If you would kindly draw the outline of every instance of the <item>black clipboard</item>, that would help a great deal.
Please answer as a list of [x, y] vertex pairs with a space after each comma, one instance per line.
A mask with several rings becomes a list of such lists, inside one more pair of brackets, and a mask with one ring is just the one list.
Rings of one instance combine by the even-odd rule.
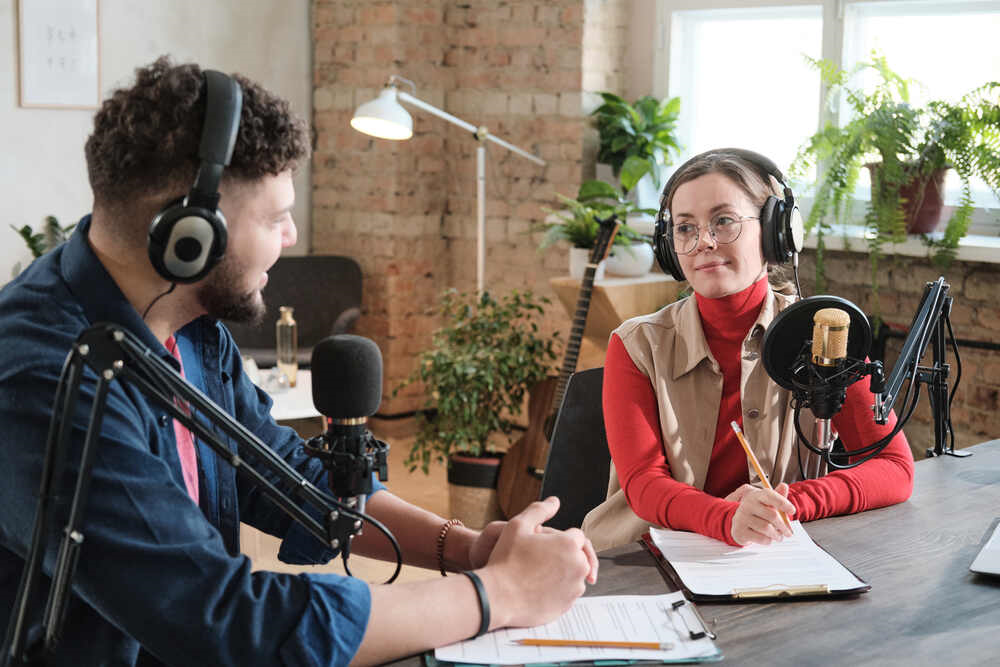
[[[728, 602], [741, 603], [758, 601], [805, 600], [852, 596], [867, 592], [872, 586], [842, 563], [840, 564], [864, 585], [846, 589], [830, 589], [825, 586], [801, 586], [786, 588], [747, 589], [724, 595], [697, 593], [688, 588], [669, 561], [665, 559], [648, 531], [642, 535], [640, 542], [653, 558], [661, 572], [679, 589], [683, 591], [686, 598], [696, 602]], [[832, 557], [828, 551], [814, 541], [817, 546]]]

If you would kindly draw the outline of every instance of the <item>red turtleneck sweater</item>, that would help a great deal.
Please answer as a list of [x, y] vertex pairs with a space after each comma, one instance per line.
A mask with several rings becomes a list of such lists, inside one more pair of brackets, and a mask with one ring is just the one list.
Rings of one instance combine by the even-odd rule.
[[714, 496], [724, 497], [744, 483], [749, 481], [746, 455], [730, 424], [734, 420], [743, 427], [740, 391], [741, 355], [742, 344], [757, 318], [767, 292], [767, 277], [765, 276], [742, 292], [714, 299], [695, 294], [705, 336], [712, 355], [719, 364], [723, 375], [723, 388], [715, 435], [715, 440], [706, 479], [704, 491]]
[[[768, 293], [766, 276], [741, 292], [715, 300], [696, 295], [706, 341], [723, 374], [723, 392], [718, 410], [715, 441], [703, 491], [672, 479], [663, 451], [656, 398], [650, 379], [637, 368], [617, 335], [611, 335], [605, 366], [605, 388], [612, 385], [613, 391], [604, 391], [603, 402], [609, 448], [628, 500], [638, 517], [672, 529], [695, 531], [732, 544], [731, 525], [738, 503], [723, 500], [726, 495], [749, 480], [746, 456], [729, 424], [732, 420], [742, 424], [740, 388], [740, 358], [742, 345]], [[832, 472], [821, 478], [792, 483], [788, 497], [796, 507], [795, 519], [810, 520], [832, 515], [856, 512], [895, 503], [907, 498], [912, 490], [913, 458], [904, 435], [901, 431], [878, 456], [856, 468]], [[843, 410], [832, 420], [849, 450], [884, 437], [896, 423], [894, 414], [885, 426], [875, 424], [868, 407], [874, 402], [865, 382], [857, 382], [849, 387]]]

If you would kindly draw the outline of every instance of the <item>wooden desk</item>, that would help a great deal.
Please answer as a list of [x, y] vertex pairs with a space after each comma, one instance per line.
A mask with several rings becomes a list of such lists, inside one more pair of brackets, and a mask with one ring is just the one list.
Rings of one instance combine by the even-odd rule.
[[[1000, 439], [968, 448], [976, 455], [965, 459], [946, 457], [917, 461], [914, 494], [906, 503], [863, 513], [806, 523], [810, 536], [873, 587], [870, 592], [846, 599], [745, 604], [723, 603], [698, 605], [703, 616], [717, 634], [725, 665], [894, 665], [945, 664], [957, 666], [994, 664], [1000, 652], [1000, 580], [971, 573], [968, 569], [993, 518], [1000, 514]], [[588, 590], [588, 595], [653, 594], [675, 590], [639, 543], [601, 552], [599, 582]], [[420, 660], [413, 656], [397, 664], [418, 665]]]
[[[627, 319], [640, 315], [651, 313], [674, 301], [685, 283], [680, 283], [661, 273], [650, 273], [637, 277], [607, 277], [594, 282], [577, 370], [583, 370], [604, 365], [604, 357], [611, 332]], [[572, 320], [575, 313], [581, 285], [581, 279], [565, 276], [550, 279], [550, 284]]]

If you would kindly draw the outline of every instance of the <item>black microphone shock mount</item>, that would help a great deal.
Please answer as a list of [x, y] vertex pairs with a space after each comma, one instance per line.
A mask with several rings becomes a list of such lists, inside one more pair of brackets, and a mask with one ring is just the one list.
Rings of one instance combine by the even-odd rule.
[[[380, 481], [388, 479], [387, 456], [389, 445], [373, 436], [366, 426], [367, 417], [348, 419], [331, 419], [332, 424], [328, 432], [309, 439], [303, 444], [307, 454], [321, 461], [329, 476], [329, 486], [342, 501], [354, 510], [364, 513], [366, 497], [373, 491], [373, 473], [377, 473]], [[349, 527], [342, 526], [353, 534], [361, 534], [361, 523], [345, 513], [338, 521], [353, 524]], [[341, 554], [346, 573], [350, 575], [347, 561], [350, 551], [350, 540], [342, 545]]]

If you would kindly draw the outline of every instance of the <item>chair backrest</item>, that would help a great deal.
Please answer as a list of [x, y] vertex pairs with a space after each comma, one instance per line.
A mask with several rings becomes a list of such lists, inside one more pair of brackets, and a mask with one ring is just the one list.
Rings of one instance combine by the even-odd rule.
[[580, 526], [586, 514], [606, 498], [610, 461], [602, 409], [603, 368], [595, 368], [574, 373], [569, 379], [554, 427], [542, 484], [541, 497], [555, 495], [560, 498], [560, 510], [546, 525], [560, 529]]
[[313, 345], [332, 334], [349, 333], [360, 314], [362, 291], [362, 274], [359, 264], [351, 257], [330, 255], [282, 256], [268, 272], [269, 280], [263, 291], [267, 311], [260, 326], [252, 327], [242, 324], [226, 322], [244, 356], [252, 356], [261, 367], [275, 364], [275, 326], [281, 306], [293, 306], [298, 333], [299, 365], [308, 365]]

